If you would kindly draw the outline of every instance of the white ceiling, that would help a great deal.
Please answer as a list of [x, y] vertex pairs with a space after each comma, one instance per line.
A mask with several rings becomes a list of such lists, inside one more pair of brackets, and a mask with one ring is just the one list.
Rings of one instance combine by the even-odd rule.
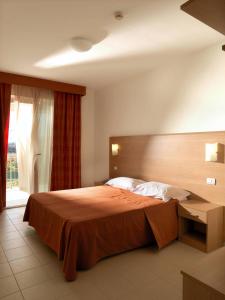
[[[208, 46], [224, 40], [224, 36], [181, 11], [179, 7], [186, 0], [0, 0], [0, 70], [71, 83], [81, 84], [94, 88], [99, 88], [132, 75], [146, 71], [154, 67], [166, 58], [185, 54]], [[106, 33], [106, 38], [94, 47], [89, 52], [78, 55], [68, 47], [68, 40], [75, 36], [86, 36], [94, 39], [98, 38]], [[125, 14], [123, 21], [118, 21], [113, 18], [113, 11], [122, 10]], [[69, 63], [63, 66], [58, 65], [63, 62]]]

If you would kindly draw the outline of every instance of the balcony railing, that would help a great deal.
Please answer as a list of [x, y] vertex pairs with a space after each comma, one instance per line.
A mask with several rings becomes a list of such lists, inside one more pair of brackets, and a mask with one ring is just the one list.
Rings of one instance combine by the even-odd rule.
[[7, 189], [11, 189], [15, 187], [18, 187], [18, 168], [16, 156], [16, 153], [9, 153], [8, 151], [7, 160], [7, 166], [6, 179], [6, 183]]

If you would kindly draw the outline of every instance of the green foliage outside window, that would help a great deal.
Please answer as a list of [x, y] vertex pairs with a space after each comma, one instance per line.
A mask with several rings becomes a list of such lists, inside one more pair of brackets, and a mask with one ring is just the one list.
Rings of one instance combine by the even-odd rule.
[[6, 173], [7, 187], [8, 189], [19, 186], [18, 185], [18, 167], [16, 157], [16, 155], [9, 155], [7, 161], [7, 169]]

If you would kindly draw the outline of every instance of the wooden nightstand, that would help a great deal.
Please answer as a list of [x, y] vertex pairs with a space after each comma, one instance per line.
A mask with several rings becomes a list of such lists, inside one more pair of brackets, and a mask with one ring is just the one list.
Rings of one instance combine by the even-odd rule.
[[179, 240], [204, 252], [209, 252], [218, 248], [223, 245], [223, 207], [212, 203], [196, 200], [188, 200], [179, 203], [178, 209], [179, 221]]

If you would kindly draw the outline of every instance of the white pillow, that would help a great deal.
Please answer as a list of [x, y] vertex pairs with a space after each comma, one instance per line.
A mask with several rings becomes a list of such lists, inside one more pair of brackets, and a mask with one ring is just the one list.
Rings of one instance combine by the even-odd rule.
[[188, 199], [187, 198], [190, 194], [191, 193], [183, 189], [163, 183], [150, 181], [152, 182], [147, 182], [139, 185], [134, 189], [134, 193], [145, 196], [151, 196], [157, 198], [159, 198], [166, 202], [170, 200], [171, 199], [176, 199], [180, 201], [184, 200]]
[[127, 177], [119, 177], [111, 179], [104, 184], [109, 185], [111, 185], [109, 186], [125, 189], [131, 191], [133, 191], [136, 187], [138, 185], [145, 183], [145, 181], [138, 179], [131, 178]]

